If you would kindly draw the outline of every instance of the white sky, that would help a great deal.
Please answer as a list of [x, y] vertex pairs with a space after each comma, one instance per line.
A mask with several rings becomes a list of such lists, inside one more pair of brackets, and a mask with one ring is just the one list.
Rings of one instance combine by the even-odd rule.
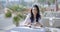
[[[20, 1], [18, 0], [8, 0], [11, 1]], [[5, 0], [0, 0], [1, 1], [7, 1]]]
[[36, 0], [23, 0], [26, 2], [34, 2]]
[[[23, 0], [26, 2], [34, 2], [36, 0]], [[11, 1], [20, 1], [18, 0], [8, 0]], [[5, 0], [0, 0], [1, 1], [7, 1]]]
[[8, 0], [11, 1], [20, 1], [18, 0]]

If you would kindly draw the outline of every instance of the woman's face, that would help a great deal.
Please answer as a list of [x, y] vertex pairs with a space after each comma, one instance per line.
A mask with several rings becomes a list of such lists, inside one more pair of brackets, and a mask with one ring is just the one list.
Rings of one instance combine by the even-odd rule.
[[37, 10], [36, 7], [33, 7], [32, 11], [35, 16], [37, 14]]

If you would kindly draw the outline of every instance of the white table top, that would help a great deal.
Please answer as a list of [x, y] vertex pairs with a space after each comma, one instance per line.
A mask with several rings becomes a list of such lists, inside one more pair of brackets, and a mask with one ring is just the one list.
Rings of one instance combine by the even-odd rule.
[[8, 32], [45, 32], [45, 29], [44, 28], [40, 28], [38, 29], [34, 28], [24, 27], [18, 27], [5, 31]]
[[60, 29], [56, 28], [47, 28], [49, 27], [41, 28], [36, 28], [38, 29], [34, 28], [24, 27], [18, 27], [5, 31], [8, 32], [44, 32], [48, 31], [55, 32], [60, 32]]

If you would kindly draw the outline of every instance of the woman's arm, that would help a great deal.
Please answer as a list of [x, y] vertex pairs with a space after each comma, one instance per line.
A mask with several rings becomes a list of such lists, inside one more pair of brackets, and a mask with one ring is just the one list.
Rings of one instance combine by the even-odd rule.
[[31, 22], [30, 18], [30, 14], [28, 14], [24, 22], [24, 24], [27, 24]]
[[39, 19], [39, 23], [41, 26], [42, 27], [43, 27], [43, 23], [42, 23], [41, 19]]

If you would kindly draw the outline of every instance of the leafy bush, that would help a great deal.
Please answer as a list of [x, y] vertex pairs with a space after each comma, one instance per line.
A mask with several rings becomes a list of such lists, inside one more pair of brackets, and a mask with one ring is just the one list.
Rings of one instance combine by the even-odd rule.
[[19, 24], [20, 20], [24, 19], [24, 16], [20, 14], [16, 14], [18, 15], [14, 17], [13, 20], [13, 21], [16, 25], [16, 27], [20, 25]]
[[16, 27], [20, 25], [19, 24], [20, 18], [18, 16], [14, 16], [16, 17], [13, 17], [13, 23], [16, 24]]
[[22, 5], [14, 5], [7, 7], [12, 10], [14, 12], [20, 12], [26, 10], [26, 7]]
[[26, 15], [18, 13], [20, 14], [16, 15], [18, 16], [22, 19], [25, 19]]
[[7, 13], [5, 13], [6, 18], [7, 17], [11, 17], [12, 15], [12, 14], [8, 9]]

